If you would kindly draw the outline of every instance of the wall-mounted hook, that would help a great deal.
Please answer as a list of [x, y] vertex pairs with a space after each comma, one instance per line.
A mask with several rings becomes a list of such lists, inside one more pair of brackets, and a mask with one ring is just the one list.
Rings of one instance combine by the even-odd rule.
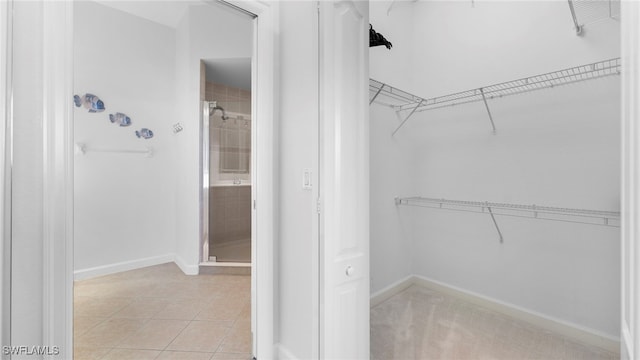
[[497, 231], [499, 236], [499, 240], [501, 244], [504, 242], [503, 236], [498, 225], [494, 215], [491, 208], [488, 203], [489, 202], [486, 202], [486, 206], [491, 217], [493, 221], [495, 227]]
[[479, 89], [487, 111], [492, 128], [492, 132], [495, 136], [496, 132], [496, 128], [487, 102], [483, 88], [481, 88]]

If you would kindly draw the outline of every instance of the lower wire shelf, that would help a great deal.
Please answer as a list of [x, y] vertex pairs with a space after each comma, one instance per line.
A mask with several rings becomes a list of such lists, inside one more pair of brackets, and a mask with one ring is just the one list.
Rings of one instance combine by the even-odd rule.
[[501, 242], [503, 241], [502, 236], [494, 215], [518, 217], [566, 222], [613, 227], [620, 227], [620, 211], [611, 211], [555, 207], [534, 205], [529, 205], [502, 203], [471, 201], [453, 200], [422, 197], [395, 197], [395, 205], [424, 207], [447, 210], [483, 213], [490, 215], [498, 232]]

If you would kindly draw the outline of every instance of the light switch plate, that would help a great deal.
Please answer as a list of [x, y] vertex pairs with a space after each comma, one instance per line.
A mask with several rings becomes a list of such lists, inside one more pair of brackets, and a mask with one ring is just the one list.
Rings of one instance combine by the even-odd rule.
[[311, 169], [307, 168], [303, 168], [303, 179], [302, 188], [306, 190], [308, 190], [312, 189], [312, 173]]

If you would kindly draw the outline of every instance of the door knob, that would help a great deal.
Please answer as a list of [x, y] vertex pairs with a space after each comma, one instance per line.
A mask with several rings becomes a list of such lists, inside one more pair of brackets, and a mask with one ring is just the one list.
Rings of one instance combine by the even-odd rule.
[[352, 266], [348, 266], [345, 271], [346, 275], [349, 276], [353, 275], [354, 271], [355, 271], [353, 267]]

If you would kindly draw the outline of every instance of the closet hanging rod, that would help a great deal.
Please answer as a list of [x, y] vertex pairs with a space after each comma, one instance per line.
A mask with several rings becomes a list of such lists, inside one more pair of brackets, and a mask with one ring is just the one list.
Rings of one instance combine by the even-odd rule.
[[620, 227], [620, 212], [585, 209], [567, 208], [533, 205], [529, 205], [501, 203], [454, 200], [420, 197], [396, 197], [395, 200], [396, 205], [414, 206], [459, 211], [483, 213], [488, 213], [495, 215], [518, 217], [586, 224], [616, 227]]
[[430, 98], [422, 98], [370, 78], [370, 92], [381, 91], [374, 102], [389, 106], [399, 111], [413, 109], [418, 102], [423, 101], [417, 112], [475, 102], [483, 101], [483, 91], [486, 99], [491, 99], [543, 89], [620, 74], [621, 70], [621, 58], [616, 58], [587, 64], [552, 72], [500, 83], [441, 96]]

